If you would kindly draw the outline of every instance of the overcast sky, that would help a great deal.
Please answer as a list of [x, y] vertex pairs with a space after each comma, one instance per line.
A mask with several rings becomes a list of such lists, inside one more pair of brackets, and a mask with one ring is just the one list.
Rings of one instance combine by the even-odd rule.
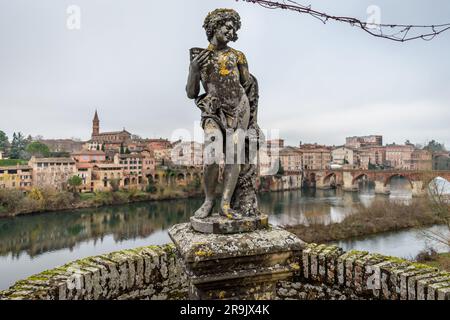
[[[267, 10], [256, 5], [230, 0], [70, 0], [0, 0], [0, 128], [11, 137], [14, 131], [51, 138], [90, 137], [93, 114], [98, 109], [102, 131], [126, 129], [144, 137], [171, 137], [175, 130], [182, 128], [192, 131], [201, 114], [184, 92], [189, 61], [188, 50], [192, 47], [205, 47], [207, 43], [202, 24], [206, 13], [218, 7], [234, 8], [242, 15], [242, 25], [238, 41], [231, 45], [246, 54], [251, 72], [259, 79], [260, 89], [259, 124], [264, 129], [278, 129], [289, 145], [298, 145], [299, 141], [339, 145], [349, 135], [383, 134], [386, 142], [402, 143], [407, 139], [421, 144], [433, 138], [450, 146], [450, 31], [429, 42], [418, 40], [406, 43], [398, 43], [369, 36], [361, 30], [337, 23], [322, 24], [311, 17], [281, 10]], [[374, 1], [356, 0], [327, 1], [311, 0], [305, 3], [334, 15], [354, 16], [366, 20], [368, 5], [380, 6], [382, 23], [435, 24], [450, 22], [450, 2], [446, 0]], [[66, 11], [69, 5], [77, 5], [81, 10], [81, 29], [69, 30], [66, 26], [68, 15]]]

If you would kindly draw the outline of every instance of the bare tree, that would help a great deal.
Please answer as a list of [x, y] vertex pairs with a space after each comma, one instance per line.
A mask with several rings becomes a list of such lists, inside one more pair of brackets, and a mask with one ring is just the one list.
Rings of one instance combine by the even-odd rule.
[[[436, 178], [430, 181], [427, 188], [430, 205], [432, 212], [438, 216], [443, 222], [447, 227], [447, 228], [450, 233], [450, 196], [447, 183], [445, 179], [440, 178]], [[445, 245], [450, 249], [450, 237], [449, 233], [445, 232], [435, 231], [431, 230], [423, 231], [423, 235], [428, 239]]]

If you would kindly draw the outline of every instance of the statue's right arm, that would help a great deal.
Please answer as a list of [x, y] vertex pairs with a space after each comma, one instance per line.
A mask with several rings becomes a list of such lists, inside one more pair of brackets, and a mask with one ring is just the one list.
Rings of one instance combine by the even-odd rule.
[[187, 94], [188, 98], [192, 99], [196, 99], [200, 92], [200, 79], [201, 81], [200, 71], [208, 62], [209, 50], [205, 49], [192, 60], [190, 64], [189, 73], [186, 89]]
[[200, 92], [200, 71], [192, 68], [192, 64], [191, 64], [187, 83], [186, 88], [187, 95], [189, 99], [196, 99], [198, 96]]

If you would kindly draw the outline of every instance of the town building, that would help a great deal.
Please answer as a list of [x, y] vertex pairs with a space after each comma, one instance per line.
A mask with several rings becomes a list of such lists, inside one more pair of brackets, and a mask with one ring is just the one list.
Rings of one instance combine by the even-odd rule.
[[180, 141], [173, 145], [171, 152], [171, 161], [174, 165], [191, 167], [192, 166], [199, 166], [199, 167], [203, 166], [203, 144], [193, 141], [186, 141], [184, 142]]
[[316, 144], [300, 144], [299, 150], [302, 154], [302, 164], [304, 169], [315, 170], [319, 170], [326, 169], [330, 168], [332, 157], [331, 152], [332, 148], [328, 146], [320, 145]]
[[409, 170], [411, 166], [412, 154], [415, 150], [415, 146], [411, 144], [402, 145], [390, 144], [385, 147], [386, 153], [386, 166], [395, 169], [402, 169]]
[[439, 152], [433, 154], [432, 163], [433, 161], [433, 170], [450, 170], [450, 153], [448, 152]]
[[[131, 133], [125, 130], [125, 127], [122, 131], [104, 132], [100, 132], [100, 123], [97, 111], [95, 111], [93, 122], [91, 140], [94, 144], [99, 145], [110, 143], [114, 145], [119, 144], [124, 144], [131, 139]], [[100, 148], [96, 150], [102, 150], [102, 146]]]
[[331, 153], [332, 155], [332, 163], [338, 165], [345, 166], [351, 168], [352, 168], [356, 165], [357, 161], [356, 151], [355, 149], [343, 146], [341, 146], [333, 149]]
[[143, 142], [147, 145], [147, 149], [152, 150], [154, 153], [154, 157], [156, 161], [156, 165], [165, 166], [171, 165], [171, 163], [172, 143], [167, 139], [160, 138], [158, 139], [144, 139]]
[[274, 139], [270, 140], [267, 140], [266, 144], [268, 149], [271, 150], [271, 153], [276, 152], [278, 152], [285, 147], [283, 139]]
[[367, 169], [380, 168], [384, 166], [386, 162], [386, 148], [382, 146], [366, 146], [360, 148], [356, 150], [356, 167], [363, 169]]
[[71, 158], [40, 158], [32, 157], [28, 164], [32, 169], [33, 185], [38, 187], [51, 186], [59, 190], [62, 190], [66, 188], [68, 179], [77, 174], [76, 164], [75, 160]]
[[68, 154], [81, 151], [83, 147], [86, 142], [81, 141], [72, 139], [38, 139], [37, 141], [42, 143], [46, 145], [52, 153], [68, 153]]
[[142, 150], [144, 151], [140, 152], [143, 157], [142, 160], [142, 173], [143, 177], [147, 178], [150, 175], [154, 175], [156, 170], [156, 161], [153, 150]]
[[418, 149], [417, 149], [412, 152], [411, 156], [410, 165], [410, 170], [421, 170], [425, 171], [432, 170], [433, 166], [433, 164], [432, 153], [426, 150]]
[[143, 141], [150, 149], [154, 150], [158, 150], [171, 149], [172, 147], [172, 143], [167, 139], [160, 138], [158, 139], [144, 139]]
[[75, 161], [79, 163], [89, 163], [102, 162], [106, 161], [106, 156], [105, 152], [96, 150], [81, 150], [83, 151], [76, 152], [71, 154]]
[[118, 188], [124, 187], [124, 177], [123, 168], [121, 164], [111, 163], [94, 163], [92, 169], [92, 179], [91, 184], [93, 191], [110, 191], [114, 188], [113, 184], [116, 183]]
[[143, 163], [144, 155], [137, 153], [133, 153], [129, 154], [116, 154], [114, 157], [114, 164], [122, 166], [123, 172], [124, 186], [137, 185], [143, 183]]
[[82, 183], [78, 190], [81, 192], [93, 192], [94, 190], [94, 186], [92, 182], [92, 175], [93, 165], [92, 163], [84, 162], [78, 162], [80, 163], [76, 163], [76, 168], [77, 170], [76, 175], [77, 175], [82, 179]]
[[26, 191], [31, 189], [33, 181], [32, 176], [32, 169], [30, 166], [22, 165], [15, 166], [8, 166], [0, 167], [0, 189], [17, 189]]
[[383, 144], [383, 137], [380, 135], [370, 135], [368, 136], [359, 136], [347, 137], [346, 140], [345, 146], [349, 148], [357, 149], [362, 147], [371, 146], [382, 146]]
[[288, 146], [281, 149], [279, 153], [280, 164], [285, 174], [301, 174], [303, 167], [303, 155], [299, 148], [290, 146]]

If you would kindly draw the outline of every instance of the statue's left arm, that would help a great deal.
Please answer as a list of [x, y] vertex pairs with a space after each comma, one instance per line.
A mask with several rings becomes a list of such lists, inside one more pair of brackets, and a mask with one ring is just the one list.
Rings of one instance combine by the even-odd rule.
[[242, 52], [238, 51], [238, 66], [240, 74], [240, 80], [241, 84], [244, 88], [247, 91], [251, 81], [251, 77], [249, 71], [247, 60], [245, 56]]
[[238, 63], [240, 74], [240, 78], [241, 84], [245, 90], [249, 100], [250, 104], [250, 117], [249, 128], [253, 128], [259, 130], [257, 123], [257, 114], [259, 94], [258, 85], [256, 78], [250, 74], [247, 60], [245, 56], [242, 52], [239, 52], [238, 57]]

